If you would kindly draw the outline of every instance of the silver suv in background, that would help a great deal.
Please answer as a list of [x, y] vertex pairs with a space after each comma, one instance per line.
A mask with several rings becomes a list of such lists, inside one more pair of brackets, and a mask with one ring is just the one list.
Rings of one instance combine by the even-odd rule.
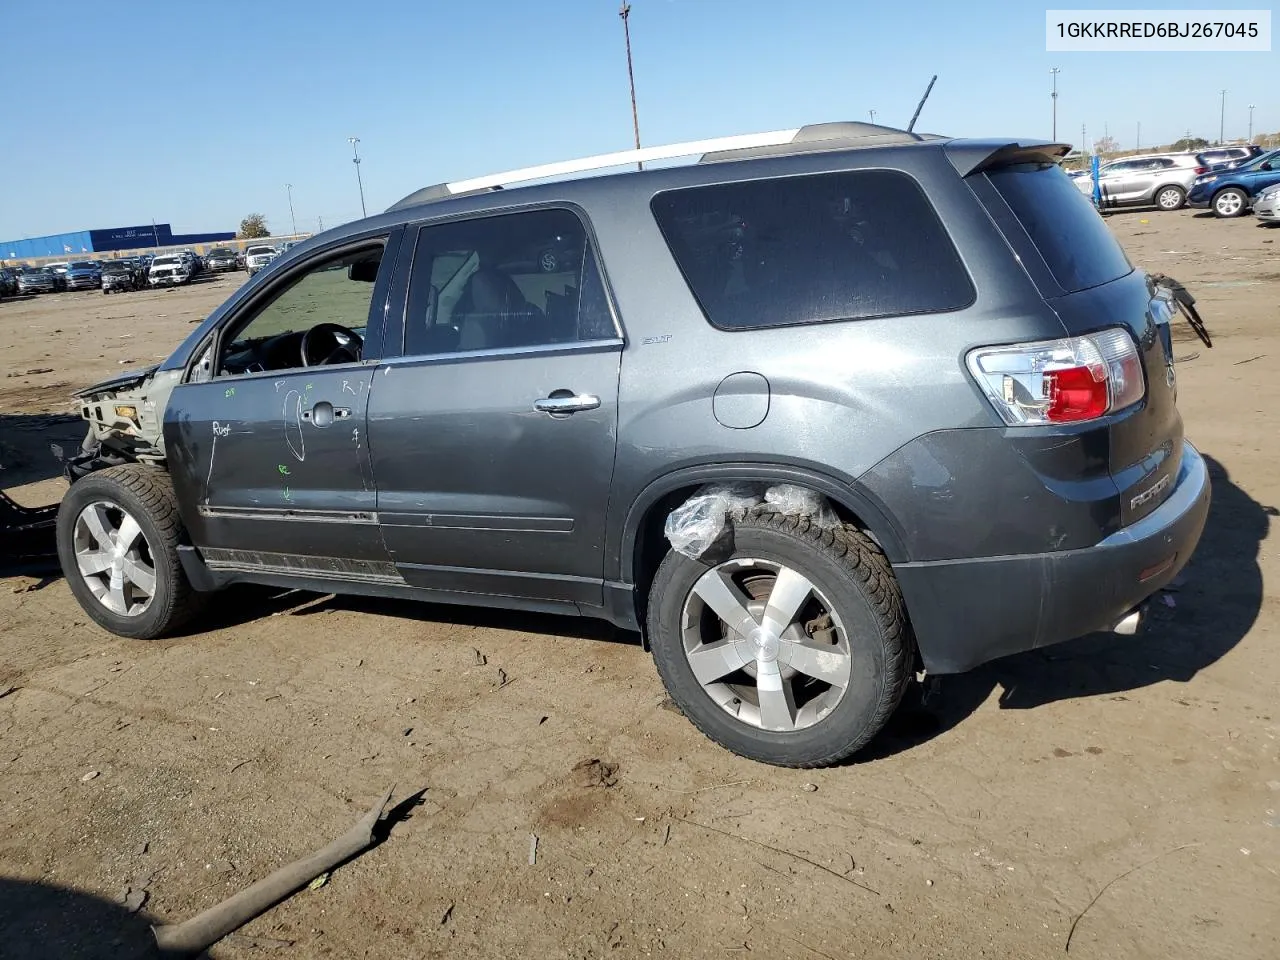
[[[1194, 154], [1165, 154], [1127, 157], [1102, 165], [1098, 174], [1103, 207], [1134, 206], [1155, 206], [1162, 210], [1171, 211], [1182, 207], [1196, 177], [1197, 159]], [[1092, 196], [1093, 179], [1086, 174], [1073, 181], [1085, 196]]]
[[1254, 145], [1211, 149], [1197, 154], [1197, 175], [1202, 175], [1214, 171], [1234, 169], [1260, 155], [1266, 151], [1260, 146]]

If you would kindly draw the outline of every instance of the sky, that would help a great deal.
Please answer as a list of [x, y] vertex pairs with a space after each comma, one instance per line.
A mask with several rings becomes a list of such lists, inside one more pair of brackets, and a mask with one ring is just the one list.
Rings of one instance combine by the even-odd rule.
[[[424, 185], [634, 146], [619, 0], [345, 0], [219, 0], [189, 4], [145, 0], [121, 5], [92, 0], [10, 5], [0, 35], [0, 73], [7, 85], [6, 120], [0, 127], [0, 239], [166, 221], [179, 233], [235, 229], [249, 212], [264, 213], [274, 234], [333, 226], [362, 215], [349, 137], [358, 136], [366, 207], [372, 215]], [[1245, 136], [1252, 102], [1255, 133], [1280, 131], [1280, 53], [1047, 53], [1044, 5], [992, 0], [859, 4], [843, 0], [631, 0], [630, 26], [641, 135], [644, 145], [787, 128], [831, 120], [868, 120], [905, 127], [932, 73], [939, 77], [916, 129], [956, 136], [1051, 137], [1051, 67], [1059, 67], [1057, 139], [1080, 145], [1082, 124], [1090, 141], [1108, 132], [1125, 148], [1141, 145], [1169, 144], [1186, 132], [1217, 139], [1222, 89], [1226, 89], [1226, 138]], [[1161, 3], [1161, 9], [1237, 9], [1249, 3], [1200, 3]], [[1133, 8], [1094, 1], [1087, 8]]]

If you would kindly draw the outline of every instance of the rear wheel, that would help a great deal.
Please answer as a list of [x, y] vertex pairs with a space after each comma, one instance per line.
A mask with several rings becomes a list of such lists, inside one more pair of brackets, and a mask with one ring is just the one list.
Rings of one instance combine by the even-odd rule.
[[62, 570], [74, 595], [88, 615], [112, 634], [147, 640], [170, 633], [188, 622], [200, 609], [200, 596], [190, 586], [177, 555], [182, 533], [176, 499], [167, 474], [157, 468], [131, 464], [94, 472], [73, 484], [59, 507], [57, 522], [57, 547]]
[[899, 703], [909, 681], [913, 647], [902, 598], [886, 560], [866, 538], [849, 528], [821, 529], [807, 519], [756, 511], [735, 521], [731, 555], [712, 564], [671, 552], [658, 569], [648, 603], [648, 631], [657, 669], [672, 700], [706, 736], [741, 756], [780, 766], [816, 768], [846, 759], [871, 741]]
[[1186, 194], [1182, 188], [1175, 185], [1171, 185], [1161, 188], [1156, 194], [1156, 204], [1161, 210], [1168, 211], [1176, 210], [1182, 207], [1185, 201]]
[[1213, 210], [1216, 216], [1223, 218], [1237, 217], [1243, 214], [1247, 208], [1247, 196], [1242, 190], [1232, 187], [1221, 191], [1213, 198]]

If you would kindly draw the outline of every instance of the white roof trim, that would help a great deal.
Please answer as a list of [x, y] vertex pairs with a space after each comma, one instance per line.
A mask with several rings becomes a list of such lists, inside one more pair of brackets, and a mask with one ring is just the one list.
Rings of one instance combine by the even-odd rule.
[[689, 156], [721, 151], [779, 145], [792, 142], [800, 128], [709, 139], [611, 153], [573, 160], [552, 163], [448, 183], [445, 185], [452, 194], [527, 181], [566, 175], [636, 163]]

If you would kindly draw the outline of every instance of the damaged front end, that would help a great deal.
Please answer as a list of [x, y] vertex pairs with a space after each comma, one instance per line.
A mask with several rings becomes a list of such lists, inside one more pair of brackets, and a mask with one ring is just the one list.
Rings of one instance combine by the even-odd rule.
[[53, 448], [54, 455], [62, 462], [67, 479], [72, 482], [87, 474], [107, 466], [138, 462], [160, 464], [166, 460], [163, 432], [164, 412], [173, 389], [181, 379], [182, 370], [160, 370], [157, 366], [123, 374], [79, 391], [73, 395], [78, 402], [80, 417], [88, 423], [87, 435], [79, 450], [68, 456], [58, 445]]

